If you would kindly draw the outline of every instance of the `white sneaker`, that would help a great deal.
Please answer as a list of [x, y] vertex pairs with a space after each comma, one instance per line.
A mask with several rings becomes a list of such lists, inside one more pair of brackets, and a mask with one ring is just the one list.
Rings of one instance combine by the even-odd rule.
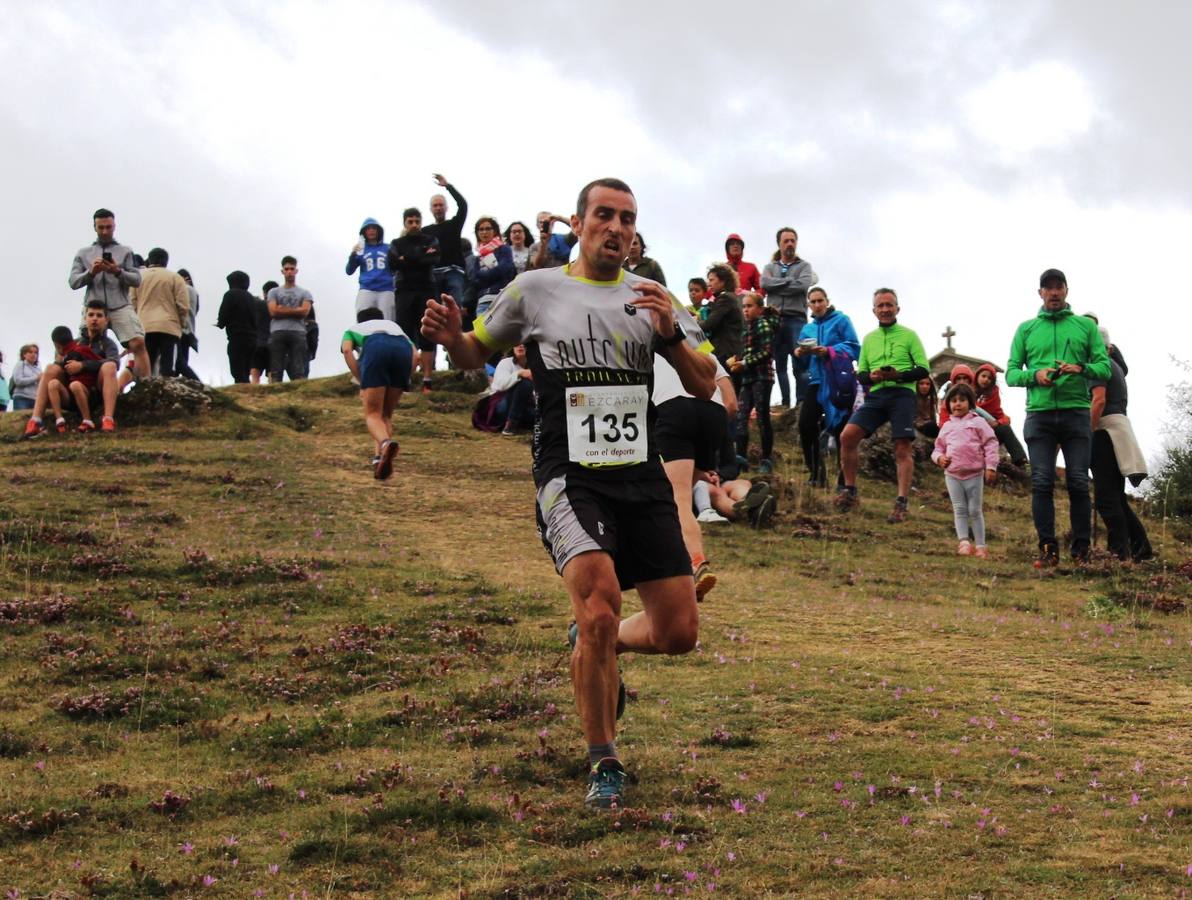
[[703, 523], [729, 523], [730, 520], [720, 515], [712, 508], [707, 508], [700, 512], [696, 520]]

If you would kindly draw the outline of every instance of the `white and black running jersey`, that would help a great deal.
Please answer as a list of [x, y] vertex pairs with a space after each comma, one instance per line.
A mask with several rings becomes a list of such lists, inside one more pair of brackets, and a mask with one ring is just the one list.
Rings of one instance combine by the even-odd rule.
[[[632, 305], [638, 295], [631, 286], [648, 280], [621, 269], [616, 280], [604, 282], [571, 275], [570, 266], [525, 272], [505, 288], [484, 318], [474, 323], [476, 337], [488, 348], [502, 351], [519, 343], [526, 344], [528, 364], [539, 400], [534, 435], [534, 476], [540, 486], [555, 477], [577, 472], [606, 473], [621, 478], [654, 475], [660, 470], [651, 430], [653, 411], [651, 400], [655, 334], [649, 313]], [[677, 320], [687, 335], [687, 344], [699, 352], [712, 351], [695, 320], [671, 295]]]

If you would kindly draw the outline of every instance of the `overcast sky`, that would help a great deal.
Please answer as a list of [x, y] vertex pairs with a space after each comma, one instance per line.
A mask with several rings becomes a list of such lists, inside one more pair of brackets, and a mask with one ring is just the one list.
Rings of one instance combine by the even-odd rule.
[[[2, 33], [5, 197], [2, 242], [7, 272], [0, 343], [9, 367], [26, 340], [48, 346], [51, 327], [76, 322], [80, 298], [65, 283], [73, 253], [92, 239], [90, 212], [103, 205], [117, 212], [117, 238], [140, 252], [159, 245], [192, 274], [202, 298], [195, 368], [211, 383], [229, 382], [224, 337], [213, 325], [229, 270], [249, 271], [253, 290], [278, 274], [283, 253], [300, 258], [299, 282], [314, 294], [324, 342], [312, 374], [341, 372], [336, 339], [351, 319], [356, 286], [342, 269], [363, 217], [375, 216], [396, 236], [403, 207], [428, 205], [433, 172], [443, 172], [470, 201], [469, 234], [476, 214], [531, 221], [538, 208], [569, 214], [580, 185], [609, 174], [628, 180], [639, 201], [639, 225], [674, 288], [722, 257], [727, 232], [744, 235], [747, 259], [764, 264], [779, 226], [790, 224], [836, 306], [869, 331], [871, 290], [886, 283], [899, 289], [903, 323], [917, 330], [933, 354], [950, 324], [958, 351], [1004, 363], [1015, 326], [1038, 311], [1038, 274], [1052, 265], [1066, 271], [1076, 312], [1096, 310], [1130, 363], [1131, 417], [1150, 456], [1160, 448], [1167, 385], [1178, 378], [1168, 356], [1192, 357], [1183, 257], [1192, 234], [1192, 130], [1183, 93], [1192, 73], [1185, 40], [1192, 31], [1192, 5], [1168, 3], [1022, 2], [608, 2], [596, 5], [440, 1], [425, 3], [6, 4]], [[1002, 388], [1007, 409], [1021, 434], [1023, 390]]]

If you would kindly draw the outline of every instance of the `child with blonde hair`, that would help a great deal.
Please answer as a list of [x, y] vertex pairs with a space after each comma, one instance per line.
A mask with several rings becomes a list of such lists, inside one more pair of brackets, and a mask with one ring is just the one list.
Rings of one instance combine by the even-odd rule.
[[[975, 412], [976, 396], [972, 387], [964, 382], [952, 385], [944, 400], [950, 416], [940, 427], [931, 459], [944, 470], [947, 489], [953, 505], [955, 529], [959, 540], [957, 553], [964, 556], [973, 555], [983, 558], [988, 556], [983, 511], [983, 483], [993, 484], [996, 478], [998, 459], [998, 440], [989, 424]], [[971, 528], [973, 542], [968, 541]]]

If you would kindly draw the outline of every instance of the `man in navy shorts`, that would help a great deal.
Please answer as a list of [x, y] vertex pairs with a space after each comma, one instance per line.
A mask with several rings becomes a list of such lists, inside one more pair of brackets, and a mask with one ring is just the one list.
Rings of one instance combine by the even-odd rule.
[[392, 415], [404, 391], [409, 389], [414, 348], [412, 341], [397, 324], [384, 318], [384, 313], [378, 308], [370, 307], [357, 312], [357, 325], [344, 332], [341, 348], [348, 367], [360, 383], [360, 391], [367, 427], [376, 444], [376, 453], [373, 459], [374, 478], [385, 481], [390, 475], [399, 444], [392, 437]]
[[844, 483], [835, 500], [838, 509], [847, 511], [859, 505], [856, 487], [859, 443], [889, 421], [895, 448], [898, 494], [887, 522], [894, 523], [904, 522], [908, 515], [908, 498], [913, 472], [912, 442], [914, 438], [915, 383], [928, 375], [929, 362], [916, 332], [897, 323], [899, 308], [897, 294], [893, 289], [883, 287], [874, 292], [873, 311], [880, 327], [864, 337], [858, 361], [858, 381], [869, 389], [864, 403], [853, 415], [841, 433], [841, 462]]

